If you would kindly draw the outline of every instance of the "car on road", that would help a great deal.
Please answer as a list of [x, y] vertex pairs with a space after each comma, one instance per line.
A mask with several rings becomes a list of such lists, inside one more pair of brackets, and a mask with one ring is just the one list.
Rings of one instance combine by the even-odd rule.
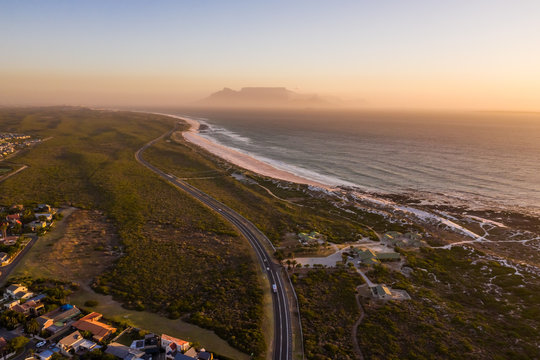
[[267, 269], [265, 270], [270, 271], [270, 268], [268, 267], [265, 268]]
[[272, 288], [274, 293], [277, 293], [277, 286], [274, 282], [274, 284], [272, 284]]
[[47, 342], [45, 341], [41, 341], [37, 343], [36, 346], [38, 348], [43, 347]]

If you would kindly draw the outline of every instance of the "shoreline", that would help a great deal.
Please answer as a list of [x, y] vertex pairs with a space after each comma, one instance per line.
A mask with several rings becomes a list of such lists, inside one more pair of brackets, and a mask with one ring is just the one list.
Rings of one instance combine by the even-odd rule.
[[191, 127], [187, 130], [181, 132], [183, 138], [187, 141], [202, 148], [214, 155], [239, 167], [257, 174], [263, 176], [294, 183], [306, 185], [323, 189], [330, 192], [339, 191], [339, 187], [333, 186], [316, 181], [308, 179], [285, 170], [279, 169], [267, 163], [247, 154], [212, 141], [200, 135], [198, 131], [201, 124], [197, 121], [188, 117], [162, 113], [154, 113], [156, 114], [170, 117], [179, 120], [185, 121]]
[[[168, 117], [186, 122], [190, 127], [188, 130], [179, 132], [185, 140], [234, 165], [264, 177], [268, 177], [276, 180], [305, 185], [328, 193], [351, 192], [355, 193], [365, 200], [376, 205], [381, 205], [381, 199], [384, 203], [387, 197], [401, 193], [387, 193], [367, 190], [358, 185], [352, 186], [347, 184], [339, 185], [333, 185], [327, 184], [298, 175], [286, 170], [280, 169], [270, 163], [260, 160], [253, 156], [210, 140], [200, 135], [198, 131], [201, 125], [198, 121], [187, 116], [156, 112], [138, 111], [139, 112], [150, 113]], [[479, 210], [491, 209], [503, 211], [514, 211], [525, 215], [540, 216], [540, 211], [536, 209], [524, 207], [518, 205], [512, 206], [502, 204], [481, 202], [455, 198], [451, 195], [439, 194], [442, 198], [438, 198], [436, 193], [432, 193], [433, 199], [423, 198], [428, 203], [443, 205], [450, 200], [455, 201], [457, 206], [464, 206], [471, 210]], [[406, 192], [401, 194], [407, 196], [412, 196]], [[400, 210], [398, 204], [393, 204], [395, 206]], [[441, 217], [446, 221], [448, 219]]]

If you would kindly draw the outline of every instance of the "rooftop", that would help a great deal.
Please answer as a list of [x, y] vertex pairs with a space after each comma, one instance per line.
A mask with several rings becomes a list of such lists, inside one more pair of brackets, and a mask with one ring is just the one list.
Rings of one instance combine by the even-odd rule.
[[84, 331], [88, 331], [92, 333], [94, 338], [98, 341], [101, 341], [103, 338], [116, 331], [116, 328], [104, 323], [98, 321], [103, 315], [99, 313], [93, 312], [75, 322], [72, 326], [79, 330]]

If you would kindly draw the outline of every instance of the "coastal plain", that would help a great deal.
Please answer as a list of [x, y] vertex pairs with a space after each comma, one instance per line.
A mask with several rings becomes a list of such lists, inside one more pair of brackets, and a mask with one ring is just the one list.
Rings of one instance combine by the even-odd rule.
[[[163, 316], [193, 323], [214, 331], [242, 352], [262, 354], [265, 349], [260, 316], [251, 316], [262, 310], [262, 292], [248, 245], [227, 223], [196, 201], [163, 182], [136, 162], [134, 154], [144, 143], [170, 130], [175, 122], [161, 116], [131, 113], [98, 111], [74, 108], [47, 108], [43, 109], [2, 109], [1, 118], [5, 130], [14, 129], [40, 137], [53, 137], [37, 149], [17, 156], [17, 161], [28, 165], [28, 169], [0, 183], [0, 203], [49, 203], [59, 207], [65, 206], [101, 211], [112, 224], [121, 242], [119, 260], [88, 283], [87, 275], [78, 281], [105, 295], [110, 295], [128, 309], [158, 313]], [[198, 341], [212, 349], [212, 336], [216, 336], [223, 355], [234, 358], [246, 356], [230, 346], [224, 349], [217, 335], [212, 335]], [[63, 276], [62, 272], [48, 275]], [[54, 250], [45, 246], [45, 251]]]
[[[178, 132], [157, 142], [145, 151], [144, 158], [160, 169], [202, 190], [247, 218], [266, 234], [276, 247], [275, 257], [286, 268], [297, 295], [302, 326], [295, 335], [295, 356], [310, 359], [353, 359], [424, 358], [451, 359], [534, 358], [539, 356], [540, 315], [538, 311], [540, 280], [534, 261], [518, 263], [527, 259], [506, 249], [498, 252], [496, 244], [518, 228], [507, 222], [508, 229], [487, 222], [488, 213], [473, 213], [476, 219], [457, 214], [464, 209], [422, 206], [409, 199], [390, 196], [373, 201], [368, 195], [342, 190], [334, 192], [308, 185], [273, 179], [242, 168], [206, 151], [181, 136], [190, 126], [182, 124]], [[156, 314], [169, 317], [164, 323], [185, 321], [212, 330], [229, 344], [227, 348], [209, 333], [200, 332], [201, 342], [218, 347], [221, 354], [234, 358], [267, 357], [268, 335], [264, 329], [263, 288], [246, 241], [217, 215], [183, 193], [161, 181], [135, 161], [133, 154], [146, 142], [170, 131], [178, 120], [159, 115], [69, 108], [45, 108], [41, 109], [3, 109], [0, 113], [4, 130], [23, 132], [52, 139], [19, 156], [17, 162], [28, 164], [29, 168], [0, 184], [0, 203], [46, 203], [73, 208], [111, 236], [109, 240], [89, 245], [99, 256], [111, 251], [109, 265], [93, 274], [70, 278], [87, 285], [85, 292], [74, 295], [80, 303], [86, 296], [123, 305], [132, 314]], [[379, 301], [370, 296], [366, 282], [346, 255], [333, 266], [302, 266], [294, 260], [300, 257], [323, 257], [335, 251], [373, 244], [381, 246], [386, 234], [418, 233], [427, 245], [413, 248], [394, 248], [400, 259], [359, 268], [370, 280], [410, 294], [408, 301]], [[321, 233], [325, 239], [307, 246], [298, 241], [297, 233]], [[54, 237], [37, 244], [35, 250], [60, 252], [57, 241], [66, 241]], [[444, 210], [453, 216], [455, 222], [443, 223], [433, 215]], [[66, 276], [50, 266], [46, 276]], [[534, 240], [535, 225], [531, 222], [527, 228]], [[515, 244], [529, 250], [533, 241]], [[29, 268], [25, 276], [34, 276], [38, 272]], [[487, 235], [473, 237], [485, 228]], [[17, 272], [24, 276], [24, 269], [18, 267]]]

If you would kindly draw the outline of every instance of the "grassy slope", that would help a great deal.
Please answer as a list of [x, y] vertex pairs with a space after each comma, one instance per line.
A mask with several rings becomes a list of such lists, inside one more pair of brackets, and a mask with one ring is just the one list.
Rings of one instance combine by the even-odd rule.
[[248, 246], [229, 225], [195, 200], [165, 183], [134, 160], [134, 152], [146, 142], [170, 129], [173, 121], [163, 117], [143, 114], [103, 112], [80, 109], [50, 109], [28, 110], [1, 110], [0, 119], [4, 131], [15, 131], [53, 138], [41, 144], [37, 148], [18, 157], [17, 161], [31, 166], [20, 174], [0, 184], [0, 203], [33, 203], [72, 204], [85, 208], [101, 208], [114, 220], [125, 247], [126, 255], [120, 259], [112, 271], [100, 278], [97, 288], [104, 292], [109, 292], [121, 299], [128, 307], [145, 308], [166, 313], [173, 317], [189, 313], [189, 320], [205, 327], [213, 329], [233, 345], [247, 352], [263, 353], [264, 347], [260, 326], [262, 294], [254, 269]]

